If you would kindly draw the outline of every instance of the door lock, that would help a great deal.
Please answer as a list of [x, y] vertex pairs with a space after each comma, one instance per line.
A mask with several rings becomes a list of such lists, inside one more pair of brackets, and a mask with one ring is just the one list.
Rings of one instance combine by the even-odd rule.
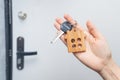
[[24, 52], [24, 38], [22, 37], [18, 37], [17, 40], [17, 68], [18, 70], [22, 70], [24, 67], [24, 56], [26, 56], [37, 55], [37, 52]]

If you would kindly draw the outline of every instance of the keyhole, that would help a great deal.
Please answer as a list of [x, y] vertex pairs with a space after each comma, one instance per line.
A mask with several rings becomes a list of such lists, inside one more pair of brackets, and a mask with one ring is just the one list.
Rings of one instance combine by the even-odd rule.
[[20, 71], [22, 68], [21, 66], [18, 67]]

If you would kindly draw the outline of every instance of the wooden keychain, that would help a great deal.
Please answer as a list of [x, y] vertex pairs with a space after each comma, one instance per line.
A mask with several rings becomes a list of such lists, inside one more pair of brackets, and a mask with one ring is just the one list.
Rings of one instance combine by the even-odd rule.
[[60, 27], [60, 30], [56, 37], [55, 37], [53, 41], [50, 42], [53, 43], [58, 39], [59, 39], [60, 36], [64, 34], [65, 34], [65, 40], [67, 44], [69, 54], [71, 52], [84, 52], [86, 50], [85, 45], [84, 36], [85, 38], [83, 31], [79, 30], [76, 26], [78, 26], [77, 23], [73, 25], [72, 25], [67, 21], [66, 21], [62, 23]]
[[83, 31], [82, 31], [78, 28], [76, 27], [78, 26], [77, 23], [75, 25], [71, 25], [73, 26], [71, 30], [67, 30], [66, 34], [65, 35], [65, 40], [67, 44], [68, 50], [69, 53], [74, 52], [82, 52], [86, 51], [85, 42], [85, 38], [84, 40], [85, 36]]

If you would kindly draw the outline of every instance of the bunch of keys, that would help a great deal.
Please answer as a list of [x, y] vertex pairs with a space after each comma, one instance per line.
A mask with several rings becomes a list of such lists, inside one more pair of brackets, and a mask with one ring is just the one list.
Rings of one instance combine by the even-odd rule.
[[60, 36], [64, 34], [65, 34], [65, 40], [67, 44], [68, 50], [69, 53], [74, 52], [83, 52], [87, 49], [85, 49], [85, 45], [84, 36], [85, 38], [83, 31], [81, 31], [76, 27], [77, 25], [78, 24], [72, 25], [67, 21], [66, 21], [62, 23], [60, 27], [61, 30], [59, 32], [53, 41], [50, 42], [53, 43], [58, 39], [59, 39]]

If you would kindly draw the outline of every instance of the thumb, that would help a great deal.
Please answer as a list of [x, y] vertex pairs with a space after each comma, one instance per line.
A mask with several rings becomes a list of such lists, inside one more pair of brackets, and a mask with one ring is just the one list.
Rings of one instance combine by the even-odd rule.
[[86, 41], [89, 41], [87, 42], [91, 44], [95, 42], [95, 38], [87, 31], [84, 31]]
[[96, 29], [95, 25], [93, 25], [91, 21], [88, 20], [86, 24], [89, 32], [95, 39], [99, 39], [103, 37], [102, 36], [100, 32]]

